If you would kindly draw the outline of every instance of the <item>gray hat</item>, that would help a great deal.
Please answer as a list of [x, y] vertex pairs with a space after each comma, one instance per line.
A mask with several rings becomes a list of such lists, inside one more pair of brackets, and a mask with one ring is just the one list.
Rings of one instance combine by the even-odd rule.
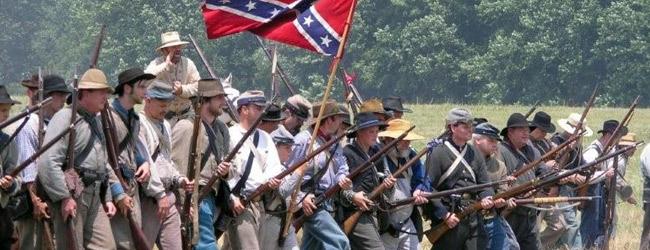
[[461, 122], [463, 123], [472, 124], [473, 120], [471, 113], [466, 109], [460, 108], [452, 108], [454, 109], [450, 110], [447, 116], [446, 120], [446, 124], [453, 124]]
[[278, 126], [278, 128], [272, 132], [270, 134], [275, 144], [279, 144], [292, 145], [294, 144], [294, 136], [283, 126]]
[[499, 135], [499, 129], [498, 129], [492, 125], [486, 122], [485, 123], [481, 123], [476, 126], [473, 133], [476, 134], [485, 136], [501, 141], [501, 137]]
[[159, 80], [154, 80], [149, 86], [146, 93], [146, 97], [149, 98], [168, 101], [173, 100], [175, 97], [173, 93], [171, 92], [173, 91], [172, 87], [165, 83]]
[[243, 93], [237, 98], [235, 102], [237, 108], [239, 108], [245, 105], [252, 104], [263, 107], [267, 107], [267, 100], [265, 96], [264, 97], [264, 92], [257, 90], [248, 90]]
[[12, 99], [5, 86], [6, 85], [0, 85], [0, 104], [9, 104], [13, 105], [15, 104], [19, 104], [21, 103], [17, 101]]

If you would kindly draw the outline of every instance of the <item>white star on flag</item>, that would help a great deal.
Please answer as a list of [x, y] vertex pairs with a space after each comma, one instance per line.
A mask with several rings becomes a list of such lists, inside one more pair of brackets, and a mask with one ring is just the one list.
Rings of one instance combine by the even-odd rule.
[[330, 37], [327, 35], [324, 37], [320, 37], [321, 39], [321, 44], [327, 47], [329, 47], [331, 42], [332, 42], [332, 40], [328, 38]]
[[311, 16], [312, 15], [308, 16], [305, 19], [304, 17], [304, 22], [302, 23], [308, 27], [310, 27], [311, 23], [314, 22], [314, 21]]
[[274, 16], [275, 16], [281, 11], [275, 8], [271, 11], [271, 15]]
[[257, 3], [252, 2], [254, 1], [249, 1], [249, 3], [245, 5], [248, 9], [248, 11], [250, 11], [256, 8], [255, 5]]

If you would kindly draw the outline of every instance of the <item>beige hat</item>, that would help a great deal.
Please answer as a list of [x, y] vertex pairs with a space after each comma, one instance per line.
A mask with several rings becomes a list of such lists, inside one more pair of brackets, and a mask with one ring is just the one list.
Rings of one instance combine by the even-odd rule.
[[202, 96], [203, 97], [213, 97], [219, 95], [226, 95], [226, 94], [221, 83], [220, 84], [218, 80], [212, 78], [208, 78], [206, 79], [202, 79], [198, 81], [198, 95]]
[[[388, 122], [388, 126], [385, 131], [380, 132], [378, 135], [380, 137], [384, 137], [397, 138], [403, 133], [412, 127], [412, 123], [406, 120], [402, 119], [394, 119]], [[403, 140], [410, 141], [416, 140], [420, 140], [424, 139], [424, 137], [415, 133], [411, 131], [406, 136]]]
[[618, 144], [619, 145], [628, 146], [635, 145], [637, 141], [636, 140], [636, 134], [631, 132], [630, 132], [623, 136], [622, 136]]
[[79, 81], [78, 89], [81, 90], [85, 89], [89, 90], [98, 89], [108, 89], [110, 93], [114, 93], [114, 89], [107, 83], [107, 79], [104, 73], [100, 70], [95, 68], [91, 68], [84, 73]]
[[312, 108], [313, 119], [311, 119], [311, 125], [315, 124], [318, 118], [321, 107], [321, 106], [325, 105], [324, 111], [322, 116], [321, 119], [322, 120], [329, 117], [338, 115], [343, 116], [348, 115], [340, 109], [336, 101], [332, 100], [327, 100], [324, 104], [320, 103], [314, 104]]
[[[581, 115], [577, 113], [571, 113], [567, 119], [560, 119], [557, 121], [557, 125], [565, 131], [570, 134], [574, 133], [576, 127], [581, 117]], [[583, 125], [585, 132], [584, 131], [584, 136], [589, 137], [593, 135], [593, 130], [587, 126], [587, 120], [586, 117], [583, 121]]]
[[175, 31], [170, 31], [172, 32], [168, 32], [161, 34], [161, 45], [155, 50], [159, 51], [163, 48], [181, 45], [185, 46], [186, 45], [190, 43], [181, 40], [179, 33]]
[[363, 102], [360, 107], [360, 111], [358, 112], [371, 112], [377, 114], [381, 114], [385, 116], [389, 116], [389, 114], [385, 111], [382, 103], [381, 100], [377, 99], [371, 99]]

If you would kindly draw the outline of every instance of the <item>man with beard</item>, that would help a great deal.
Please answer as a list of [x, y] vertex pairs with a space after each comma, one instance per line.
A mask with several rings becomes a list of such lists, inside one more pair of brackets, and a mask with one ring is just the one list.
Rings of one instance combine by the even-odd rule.
[[189, 43], [181, 40], [178, 32], [172, 31], [161, 34], [161, 45], [155, 50], [163, 54], [149, 63], [145, 70], [145, 72], [155, 75], [157, 79], [173, 87], [173, 93], [180, 98], [176, 98], [169, 104], [169, 111], [166, 116], [172, 126], [179, 120], [190, 116], [192, 112], [191, 105], [188, 98], [197, 94], [197, 83], [200, 78], [197, 68], [193, 61], [186, 57], [182, 56], [182, 49]]
[[[22, 192], [15, 197], [19, 202], [30, 203], [33, 209], [31, 215], [28, 209], [24, 209], [20, 211], [15, 211], [23, 214], [22, 216], [17, 213], [13, 215], [16, 220], [16, 228], [19, 233], [21, 249], [43, 249], [44, 223], [48, 223], [46, 219], [50, 219], [47, 203], [37, 196], [35, 182], [37, 172], [36, 163], [31, 163], [20, 173], [23, 183]], [[52, 97], [52, 101], [40, 109], [44, 124], [47, 125], [54, 114], [63, 108], [67, 97], [70, 92], [65, 83], [64, 79], [56, 75], [48, 75], [43, 78], [43, 98]], [[39, 115], [33, 113], [29, 117], [24, 127], [18, 133], [16, 137], [16, 143], [18, 147], [18, 162], [26, 161], [30, 157], [40, 148], [39, 135]]]
[[110, 179], [111, 191], [113, 199], [116, 203], [121, 216], [111, 218], [111, 224], [118, 249], [132, 249], [135, 245], [132, 238], [127, 213], [130, 213], [138, 225], [142, 225], [143, 220], [157, 219], [152, 216], [141, 218], [141, 201], [144, 195], [155, 197], [160, 207], [169, 209], [169, 202], [165, 196], [164, 189], [160, 180], [155, 174], [153, 179], [150, 174], [150, 166], [147, 160], [147, 153], [138, 137], [141, 126], [140, 120], [134, 109], [135, 105], [142, 103], [148, 83], [156, 77], [145, 73], [139, 68], [132, 68], [121, 72], [118, 76], [119, 83], [115, 90], [117, 97], [110, 104], [109, 112], [114, 126], [116, 149], [116, 154], [118, 158], [118, 167], [123, 177], [127, 187], [123, 187], [118, 179]]
[[[382, 240], [386, 249], [401, 249], [405, 250], [414, 249], [419, 249], [419, 244], [418, 233], [421, 233], [421, 218], [416, 206], [429, 202], [423, 195], [426, 192], [430, 191], [430, 184], [425, 176], [423, 163], [419, 160], [401, 175], [395, 176], [396, 180], [395, 188], [392, 196], [389, 197], [389, 202], [395, 201], [411, 197], [415, 197], [416, 199], [413, 205], [409, 205], [402, 207], [395, 211], [391, 212], [388, 216], [389, 223], [388, 228], [385, 232], [380, 232]], [[410, 146], [411, 141], [424, 139], [425, 138], [413, 132], [409, 132], [405, 138], [398, 142], [394, 149], [389, 151], [384, 159], [390, 173], [394, 172], [401, 166], [405, 164], [416, 156], [417, 152]], [[379, 133], [382, 143], [387, 144], [393, 141], [412, 126], [410, 121], [400, 119], [393, 119], [388, 122], [388, 126], [386, 130]], [[416, 225], [419, 225], [419, 231]]]
[[310, 118], [310, 109], [312, 109], [312, 105], [307, 99], [300, 95], [295, 95], [288, 98], [282, 109], [286, 119], [282, 121], [282, 125], [290, 132], [295, 136], [299, 133], [301, 128], [306, 120]]
[[[215, 79], [201, 79], [198, 84], [199, 95], [197, 101], [201, 101], [201, 107], [199, 111], [200, 121], [196, 152], [201, 156], [195, 171], [200, 174], [198, 181], [201, 190], [203, 189], [209, 179], [214, 175], [226, 177], [230, 168], [230, 162], [221, 162], [229, 151], [230, 134], [225, 124], [217, 118], [222, 113], [226, 103], [225, 93], [221, 84]], [[219, 207], [223, 209], [227, 205], [217, 203], [216, 199], [219, 194], [219, 186], [224, 184], [219, 180], [210, 188], [212, 192], [200, 201], [198, 214], [199, 240], [196, 245], [197, 249], [215, 249], [217, 242], [213, 225], [219, 215]], [[190, 146], [192, 142], [192, 137], [195, 118], [190, 117], [179, 121], [172, 131], [172, 158], [175, 165], [183, 176], [187, 174], [190, 157]]]

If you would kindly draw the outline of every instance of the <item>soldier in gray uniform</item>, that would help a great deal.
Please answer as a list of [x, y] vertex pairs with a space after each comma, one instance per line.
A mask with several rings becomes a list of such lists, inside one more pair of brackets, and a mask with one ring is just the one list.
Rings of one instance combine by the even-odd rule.
[[[12, 243], [13, 225], [10, 215], [5, 209], [10, 197], [19, 191], [21, 184], [20, 178], [13, 178], [7, 174], [14, 169], [16, 166], [17, 149], [15, 144], [8, 141], [10, 136], [0, 131], [0, 176], [4, 176], [0, 180], [0, 249], [9, 249]], [[12, 106], [19, 103], [18, 101], [12, 100], [4, 85], [0, 85], [0, 122], [5, 121], [8, 117]]]

